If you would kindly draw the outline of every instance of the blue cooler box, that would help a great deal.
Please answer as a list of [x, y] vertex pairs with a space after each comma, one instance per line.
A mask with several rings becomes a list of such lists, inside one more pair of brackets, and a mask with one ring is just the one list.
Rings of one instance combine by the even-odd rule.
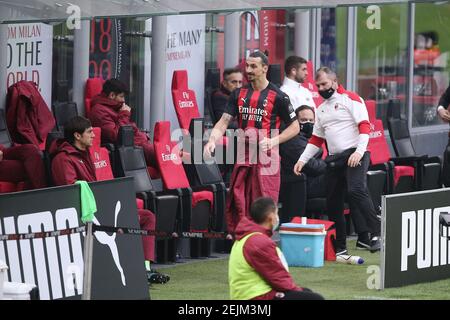
[[289, 266], [316, 267], [322, 267], [324, 264], [324, 243], [326, 232], [323, 224], [307, 224], [283, 223], [280, 228], [281, 249], [287, 261]]

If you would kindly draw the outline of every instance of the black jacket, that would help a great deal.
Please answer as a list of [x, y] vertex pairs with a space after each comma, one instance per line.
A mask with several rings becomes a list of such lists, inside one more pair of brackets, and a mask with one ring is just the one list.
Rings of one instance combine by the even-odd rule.
[[443, 106], [445, 109], [450, 110], [450, 84], [449, 86], [440, 98], [438, 105], [439, 106]]
[[[298, 176], [294, 174], [293, 169], [300, 156], [304, 151], [308, 143], [308, 139], [301, 133], [300, 133], [288, 141], [280, 145], [281, 167], [281, 179], [285, 182], [290, 182], [304, 179], [303, 175]], [[326, 169], [326, 163], [320, 158], [323, 152], [319, 152], [316, 156], [308, 161], [304, 167], [302, 171], [307, 177], [315, 177], [325, 173]]]
[[[215, 121], [216, 124], [219, 121], [226, 109], [227, 108], [228, 100], [230, 93], [227, 89], [222, 86], [221, 87], [221, 88], [213, 92], [211, 99], [211, 102], [214, 113]], [[238, 129], [238, 124], [237, 122], [234, 118], [230, 123], [228, 127], [230, 129]]]

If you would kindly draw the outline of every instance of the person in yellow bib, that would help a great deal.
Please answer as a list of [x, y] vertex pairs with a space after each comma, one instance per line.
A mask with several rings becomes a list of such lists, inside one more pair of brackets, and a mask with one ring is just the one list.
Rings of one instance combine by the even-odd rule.
[[231, 251], [229, 262], [229, 277], [230, 296], [231, 300], [323, 300], [322, 296], [306, 288], [301, 288], [296, 285], [289, 273], [287, 263], [282, 253], [271, 238], [273, 231], [277, 229], [279, 222], [277, 205], [272, 198], [262, 197], [255, 200], [250, 207], [250, 219], [244, 216], [236, 227], [235, 234], [236, 238]]

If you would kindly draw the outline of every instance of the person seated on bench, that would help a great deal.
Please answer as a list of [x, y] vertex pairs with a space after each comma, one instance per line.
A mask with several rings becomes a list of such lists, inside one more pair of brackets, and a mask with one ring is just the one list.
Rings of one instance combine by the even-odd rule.
[[147, 166], [156, 167], [156, 162], [154, 148], [146, 133], [138, 129], [135, 122], [130, 120], [132, 108], [125, 103], [125, 96], [128, 92], [127, 86], [118, 79], [113, 78], [106, 81], [103, 85], [102, 92], [98, 95], [92, 98], [92, 106], [89, 117], [93, 126], [101, 128], [102, 136], [102, 143], [117, 143], [118, 134], [120, 126], [127, 125], [132, 125], [134, 132], [134, 144], [143, 148]]
[[[296, 203], [298, 188], [293, 187], [293, 183], [299, 181], [303, 181], [304, 177], [295, 175], [292, 169], [299, 158], [304, 151], [312, 134], [315, 121], [315, 112], [313, 108], [307, 105], [302, 105], [295, 110], [296, 116], [300, 126], [300, 133], [280, 146], [281, 166], [281, 182], [280, 195], [283, 195], [283, 205], [282, 222], [288, 222], [292, 217], [301, 215], [301, 203]], [[315, 156], [309, 160], [304, 169], [304, 173], [307, 177], [306, 194], [306, 198], [326, 198], [326, 184], [325, 180], [326, 164], [320, 157], [322, 152], [318, 152]]]
[[[56, 140], [50, 147], [52, 177], [55, 185], [69, 185], [74, 183], [78, 180], [83, 180], [89, 182], [93, 182], [97, 181], [95, 167], [88, 149], [92, 146], [94, 135], [93, 129], [90, 121], [84, 117], [76, 116], [67, 122], [64, 129], [64, 139]], [[152, 272], [149, 266], [150, 261], [154, 261], [155, 257], [154, 249], [155, 247], [155, 236], [142, 236], [148, 279]], [[137, 209], [140, 228], [147, 230], [154, 230], [156, 223], [155, 215], [151, 211], [144, 209]]]

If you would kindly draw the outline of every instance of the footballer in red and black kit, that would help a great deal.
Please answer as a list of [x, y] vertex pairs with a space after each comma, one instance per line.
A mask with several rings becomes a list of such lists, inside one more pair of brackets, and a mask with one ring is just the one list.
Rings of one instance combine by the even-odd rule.
[[[210, 157], [215, 148], [216, 142], [222, 137], [233, 118], [237, 118], [239, 128], [246, 131], [244, 141], [239, 138], [242, 134], [238, 133], [238, 156], [231, 176], [229, 197], [227, 197], [226, 216], [228, 234], [226, 238], [231, 239], [237, 225], [243, 216], [248, 216], [251, 203], [256, 199], [263, 196], [272, 198], [274, 202], [278, 201], [280, 182], [280, 161], [278, 151], [278, 145], [287, 141], [299, 133], [299, 126], [292, 106], [289, 97], [273, 84], [267, 80], [268, 60], [267, 56], [257, 51], [250, 54], [246, 61], [246, 73], [249, 84], [242, 88], [237, 89], [231, 94], [225, 111], [212, 130], [208, 143], [204, 147], [204, 154], [206, 158]], [[272, 131], [280, 129], [282, 122], [286, 125], [285, 129], [280, 133]], [[253, 161], [256, 150], [258, 149], [257, 161]], [[255, 134], [247, 132], [252, 130], [259, 131]], [[258, 148], [252, 148], [249, 146], [257, 144]], [[257, 140], [250, 140], [253, 135]], [[244, 154], [240, 152], [244, 146]]]

